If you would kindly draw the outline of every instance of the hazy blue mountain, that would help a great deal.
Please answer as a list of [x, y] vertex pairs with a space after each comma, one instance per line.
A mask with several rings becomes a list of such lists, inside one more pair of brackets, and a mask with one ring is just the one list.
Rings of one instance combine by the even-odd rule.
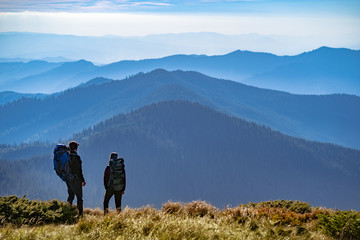
[[9, 62], [20, 62], [27, 63], [33, 61], [43, 61], [55, 63], [61, 63], [66, 62], [73, 61], [75, 60], [68, 59], [61, 56], [56, 56], [58, 57], [45, 57], [40, 59], [34, 58], [36, 59], [26, 58], [0, 58], [0, 62], [2, 63]]
[[[281, 134], [268, 128], [220, 113], [198, 104], [182, 101], [153, 104], [132, 112], [126, 115], [117, 115], [76, 135], [72, 138], [80, 143], [79, 152], [83, 161], [84, 176], [87, 184], [84, 188], [84, 206], [101, 207], [104, 193], [103, 180], [103, 172], [108, 162], [110, 153], [115, 151], [125, 158], [127, 177], [127, 187], [122, 204], [136, 207], [149, 204], [158, 207], [168, 200], [185, 202], [201, 199], [223, 208], [230, 204], [234, 206], [242, 203], [281, 199], [293, 199], [309, 202], [313, 205], [344, 209], [360, 209], [360, 151], [348, 149], [333, 145], [306, 141]], [[0, 195], [13, 194], [22, 195], [27, 194], [32, 199], [57, 199], [66, 200], [66, 187], [54, 173], [52, 162], [52, 145], [35, 144], [32, 151], [32, 145], [24, 145], [0, 152], [0, 159], [4, 159], [0, 165]], [[39, 152], [27, 160], [13, 161], [21, 159], [21, 153]]]
[[334, 49], [323, 47], [314, 51], [301, 54], [295, 57], [295, 61], [291, 63], [274, 68], [269, 71], [265, 71], [259, 74], [255, 74], [242, 82], [255, 86], [272, 89], [282, 90], [294, 93], [309, 93], [322, 94], [339, 92], [340, 93], [348, 93], [360, 95], [360, 50], [355, 51], [347, 49]]
[[142, 72], [149, 72], [155, 69], [162, 68], [168, 70], [194, 70], [207, 73], [209, 75], [221, 78], [230, 78], [238, 80], [245, 79], [255, 74], [270, 70], [279, 65], [288, 61], [286, 57], [278, 57], [274, 55], [265, 53], [256, 53], [245, 51], [235, 51], [235, 52], [220, 56], [192, 55], [177, 55], [156, 59], [150, 59], [135, 61], [122, 61], [98, 67], [92, 65], [84, 60], [75, 62], [68, 62], [51, 70], [42, 72], [36, 75], [31, 75], [17, 81], [12, 81], [12, 84], [8, 84], [4, 86], [0, 86], [0, 90], [10, 90], [20, 92], [30, 92], [34, 93], [43, 92], [47, 93], [65, 90], [65, 89], [76, 86], [81, 83], [97, 77], [101, 77], [115, 79], [121, 79]]
[[0, 90], [33, 93], [48, 93], [61, 91], [85, 82], [96, 77], [101, 77], [113, 79], [121, 79], [142, 72], [149, 72], [155, 69], [162, 68], [168, 70], [189, 70], [201, 72], [210, 76], [242, 82], [255, 86], [301, 94], [322, 94], [343, 93], [360, 95], [360, 51], [345, 49], [336, 49], [324, 47], [313, 51], [294, 56], [277, 56], [272, 54], [243, 51], [237, 51], [224, 55], [215, 56], [197, 55], [177, 55], [156, 59], [150, 59], [134, 61], [123, 61], [101, 66], [94, 66], [91, 62], [81, 61], [64, 63], [64, 65], [35, 75], [31, 75], [7, 85], [2, 85], [0, 80]]
[[43, 72], [36, 75], [31, 75], [27, 77], [14, 81], [1, 88], [11, 89], [9, 90], [15, 90], [18, 92], [26, 92], [30, 90], [43, 93], [52, 93], [65, 90], [71, 87], [73, 87], [81, 83], [89, 80], [89, 78], [82, 78], [80, 74], [90, 72], [97, 68], [97, 67], [90, 62], [83, 60], [78, 60], [80, 61], [62, 63], [62, 64]]
[[[284, 48], [283, 40], [278, 39], [274, 36], [267, 36], [256, 34], [231, 35], [225, 35], [214, 33], [208, 33], [204, 32], [196, 33], [168, 34], [161, 34], [137, 37], [104, 36], [100, 37], [79, 36], [52, 34], [8, 32], [4, 33], [0, 33], [0, 57], [5, 58], [15, 58], [42, 59], [46, 57], [53, 57], [62, 56], [69, 59], [85, 59], [97, 63], [106, 64], [120, 60], [131, 59], [140, 59], [157, 58], [181, 53], [184, 54], [205, 54], [215, 55], [227, 53], [237, 49], [247, 49], [253, 51], [268, 51], [283, 54], [287, 54], [290, 52]], [[303, 48], [294, 51], [295, 48], [293, 44], [291, 48], [294, 54], [322, 46], [320, 42], [312, 46], [303, 46]], [[286, 42], [295, 42], [292, 40], [286, 39]]]
[[10, 58], [2, 58], [1, 56], [0, 61], [1, 63], [10, 62], [21, 62], [26, 63], [34, 60], [36, 59], [22, 58], [16, 58], [18, 57]]
[[74, 61], [74, 60], [62, 57], [63, 56], [58, 56], [54, 57], [45, 57], [39, 60], [50, 62], [58, 63], [69, 62]]
[[26, 63], [20, 62], [6, 62], [0, 63], [0, 89], [4, 90], [8, 90], [5, 88], [12, 82], [20, 79], [26, 77], [43, 73], [61, 65], [61, 63], [51, 63], [44, 61], [31, 61]]
[[30, 144], [23, 143], [19, 144], [0, 144], [0, 159], [4, 160], [5, 159], [9, 161], [14, 161], [28, 159], [32, 158], [35, 156], [39, 156], [47, 154], [52, 151], [53, 151], [54, 146], [48, 142], [34, 142]]
[[219, 78], [232, 79], [239, 81], [255, 74], [270, 70], [277, 66], [281, 65], [288, 62], [289, 57], [279, 57], [275, 55], [266, 53], [258, 53], [239, 50], [228, 54], [217, 56], [195, 55], [175, 55], [157, 59], [150, 59], [135, 61], [121, 61], [106, 65], [98, 69], [96, 74], [100, 76], [104, 76], [116, 79], [120, 79], [138, 72], [147, 72], [158, 68], [162, 68], [168, 70], [192, 70], [204, 73], [208, 75], [214, 76]]
[[0, 107], [0, 115], [6, 117], [0, 119], [0, 143], [10, 143], [31, 140], [50, 140], [55, 141], [60, 138], [68, 138], [74, 133], [91, 126], [118, 113], [124, 113], [152, 103], [170, 100], [186, 100], [203, 104], [230, 115], [236, 116], [265, 125], [290, 135], [307, 139], [338, 144], [349, 147], [360, 149], [360, 124], [360, 97], [349, 95], [295, 95], [282, 92], [257, 88], [230, 81], [216, 79], [194, 72], [156, 70], [147, 74], [141, 74], [119, 81], [113, 81], [94, 86], [74, 88], [42, 100], [34, 99], [26, 99]]
[[0, 92], [0, 105], [3, 105], [9, 102], [15, 101], [20, 99], [23, 98], [40, 98], [38, 99], [48, 96], [44, 94], [25, 94], [8, 91], [4, 91], [6, 92]]
[[344, 93], [360, 95], [360, 51], [345, 49], [337, 49], [322, 47], [309, 53], [305, 53], [295, 56], [278, 56], [266, 53], [260, 53], [245, 51], [237, 51], [224, 55], [216, 56], [194, 55], [176, 55], [158, 59], [152, 59], [136, 61], [122, 61], [106, 65], [98, 69], [97, 68], [96, 75], [116, 79], [120, 79], [141, 71], [147, 72], [157, 68], [162, 68], [168, 70], [191, 70], [200, 72], [213, 77], [232, 80], [263, 88], [278, 90], [301, 94], [321, 94]]
[[337, 42], [337, 39], [328, 36], [324, 39], [315, 38], [311, 36], [304, 37], [292, 36], [252, 34], [227, 35], [210, 32], [197, 32], [174, 34], [158, 34], [143, 36], [124, 37], [118, 36], [105, 36], [97, 37], [51, 34], [36, 33], [4, 32], [0, 34], [0, 58], [16, 58], [39, 59], [62, 56], [68, 59], [78, 60], [79, 59], [86, 59], [98, 64], [106, 64], [121, 60], [159, 58], [165, 56], [180, 54], [196, 54], [219, 55], [231, 52], [237, 49], [247, 50], [255, 52], [270, 52], [279, 55], [294, 55], [326, 45], [332, 47], [344, 47], [352, 49], [359, 49], [360, 47], [357, 37], [349, 36], [346, 44]]
[[109, 82], [114, 81], [111, 79], [100, 77], [96, 77], [98, 78], [95, 78], [79, 85], [78, 87], [83, 87], [94, 86], [103, 84]]

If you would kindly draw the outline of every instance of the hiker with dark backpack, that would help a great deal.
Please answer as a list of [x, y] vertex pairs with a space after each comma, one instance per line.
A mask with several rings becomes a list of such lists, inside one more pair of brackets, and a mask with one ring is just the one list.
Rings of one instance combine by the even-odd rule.
[[62, 180], [66, 182], [68, 193], [68, 198], [67, 200], [71, 206], [75, 196], [76, 195], [77, 200], [77, 207], [79, 212], [79, 216], [83, 216], [83, 201], [82, 186], [86, 185], [83, 175], [82, 170], [82, 162], [80, 156], [76, 153], [79, 145], [76, 141], [70, 141], [68, 149], [64, 144], [59, 144], [55, 147], [54, 152], [54, 168], [56, 172]]
[[104, 186], [106, 191], [103, 204], [104, 210], [104, 214], [108, 213], [109, 202], [112, 196], [115, 195], [115, 203], [117, 211], [119, 212], [121, 211], [121, 207], [122, 195], [124, 194], [126, 185], [126, 180], [124, 160], [123, 158], [118, 158], [118, 153], [114, 152], [110, 154], [110, 159], [109, 164], [106, 168], [104, 174]]

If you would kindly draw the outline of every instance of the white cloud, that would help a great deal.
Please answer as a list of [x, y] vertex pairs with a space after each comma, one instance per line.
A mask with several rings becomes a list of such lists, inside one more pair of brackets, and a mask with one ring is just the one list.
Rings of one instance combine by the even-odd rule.
[[[214, 14], [166, 14], [102, 13], [69, 13], [63, 12], [53, 13], [31, 12], [0, 13], [0, 32], [17, 31], [51, 33], [81, 35], [99, 36], [103, 35], [140, 36], [152, 34], [196, 32], [215, 32], [223, 34], [237, 34], [256, 33], [269, 35], [274, 34], [278, 35], [297, 36], [320, 35], [342, 35], [360, 32], [358, 27], [360, 23], [359, 19], [353, 18], [299, 17], [283, 16], [279, 17], [273, 16], [266, 17], [258, 16], [245, 16]], [[109, 5], [109, 1], [103, 1], [95, 8], [100, 9]]]
[[[289, 12], [275, 7], [277, 11], [246, 11], [250, 8], [245, 8], [243, 12], [232, 11], [226, 13], [213, 12], [184, 12], [180, 13], [175, 11], [169, 12], [146, 12], [129, 13], [128, 9], [150, 9], [168, 7], [178, 8], [178, 6], [191, 5], [201, 1], [205, 5], [217, 6], [217, 2], [227, 2], [232, 6], [232, 2], [244, 0], [196, 0], [191, 2], [170, 0], [146, 0], [142, 1], [126, 0], [99, 0], [95, 1], [85, 0], [39, 0], [35, 1], [31, 0], [6, 1], [0, 0], [0, 32], [30, 32], [64, 34], [87, 36], [117, 35], [122, 36], [142, 36], [154, 34], [201, 32], [210, 32], [228, 35], [257, 34], [273, 37], [278, 35], [283, 39], [288, 39], [288, 46], [293, 46], [293, 49], [309, 49], [308, 46], [314, 46], [315, 42], [317, 46], [326, 45], [340, 47], [360, 46], [360, 20], [359, 16], [339, 14], [308, 14]], [[16, 12], [7, 11], [1, 12], [1, 9], [9, 9], [14, 6], [15, 2], [19, 4]], [[35, 9], [39, 11], [21, 11], [21, 9]], [[257, 48], [248, 50], [261, 50], [262, 45]], [[217, 47], [213, 47], [215, 53]], [[262, 2], [272, 2], [270, 1], [258, 1]]]
[[155, 1], [123, 0], [64, 0], [60, 1], [56, 0], [19, 0], [15, 1], [11, 0], [2, 0], [0, 3], [0, 10], [6, 12], [36, 11], [41, 12], [57, 12], [61, 11], [68, 12], [94, 12], [98, 11], [107, 12], [113, 12], [127, 10], [138, 10], [145, 9], [151, 7], [157, 8], [160, 7], [170, 6], [173, 5], [165, 1]]

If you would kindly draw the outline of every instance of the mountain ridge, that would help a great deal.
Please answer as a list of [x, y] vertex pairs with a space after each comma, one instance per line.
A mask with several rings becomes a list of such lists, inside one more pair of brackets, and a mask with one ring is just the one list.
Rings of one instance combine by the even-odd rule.
[[[173, 55], [161, 58], [138, 60], [126, 60], [100, 66], [90, 66], [78, 67], [79, 62], [62, 63], [66, 66], [74, 65], [68, 72], [65, 67], [61, 74], [42, 73], [18, 79], [12, 84], [3, 85], [0, 77], [0, 90], [25, 91], [37, 92], [41, 91], [46, 92], [62, 91], [78, 85], [96, 77], [101, 77], [113, 79], [122, 79], [140, 72], [149, 72], [159, 68], [163, 68], [169, 71], [179, 70], [190, 71], [197, 71], [213, 77], [232, 80], [254, 86], [300, 94], [324, 94], [341, 93], [354, 94], [360, 96], [360, 64], [360, 51], [330, 48], [327, 47], [293, 56], [278, 56], [273, 54], [238, 50], [227, 54], [210, 56], [204, 55]], [[55, 80], [62, 84], [55, 84]], [[28, 83], [23, 87], [21, 83]]]
[[[331, 142], [350, 147], [359, 148], [359, 138], [355, 133], [359, 129], [360, 113], [356, 111], [360, 105], [360, 97], [348, 95], [295, 95], [283, 92], [262, 89], [227, 80], [220, 80], [195, 72], [156, 70], [147, 74], [143, 73], [120, 81], [112, 81], [102, 84], [84, 88], [80, 87], [70, 89], [60, 94], [53, 95], [42, 100], [29, 99], [6, 105], [0, 107], [0, 113], [8, 117], [0, 120], [0, 142], [6, 143], [19, 142], [31, 139], [32, 141], [41, 139], [54, 140], [68, 136], [77, 131], [91, 126], [118, 113], [125, 113], [151, 103], [166, 100], [172, 100], [172, 94], [181, 100], [197, 101], [204, 105], [211, 106], [216, 110], [265, 125], [289, 135], [326, 142]], [[25, 114], [30, 110], [28, 119], [23, 119], [20, 114]], [[73, 106], [74, 109], [62, 107], [59, 114], [58, 106]], [[179, 89], [178, 93], [174, 92], [174, 88]]]

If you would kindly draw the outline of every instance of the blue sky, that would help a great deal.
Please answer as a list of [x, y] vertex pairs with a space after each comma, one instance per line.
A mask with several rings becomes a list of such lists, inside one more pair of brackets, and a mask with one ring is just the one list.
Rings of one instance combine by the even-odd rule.
[[[299, 29], [299, 34], [313, 34], [317, 31], [339, 34], [355, 33], [359, 32], [360, 14], [360, 0], [198, 0], [194, 1], [152, 0], [147, 1], [131, 0], [27, 0], [0, 0], [0, 32], [13, 31], [32, 31], [45, 32], [64, 33], [73, 34], [78, 31], [78, 35], [100, 35], [104, 34], [127, 35], [142, 35], [151, 33], [153, 28], [153, 33], [211, 31], [226, 34], [258, 33], [263, 34], [295, 34], [291, 31]], [[118, 31], [113, 32], [107, 27], [113, 23], [124, 22], [126, 18], [130, 28], [139, 28], [139, 32], [126, 30], [122, 33]], [[152, 28], [147, 22], [149, 22], [162, 28], [167, 21], [178, 27], [178, 32], [174, 27], [172, 31], [165, 27], [162, 31], [154, 25]], [[95, 27], [94, 31], [85, 31], [91, 27], [84, 27], [85, 21], [90, 26], [98, 26], [100, 21], [104, 27]], [[248, 28], [241, 30], [237, 26], [243, 27], [243, 21], [247, 21]], [[146, 27], [143, 32], [138, 21], [143, 21]], [[272, 26], [273, 31], [269, 31], [269, 22]], [[209, 29], [212, 22], [214, 26], [213, 30]], [[264, 24], [263, 30], [257, 26]], [[293, 23], [294, 29], [288, 24]], [[307, 33], [303, 28], [309, 28]], [[67, 23], [70, 18], [72, 24]], [[62, 24], [64, 28], [58, 27]], [[284, 25], [284, 20], [288, 23]], [[232, 27], [232, 32], [228, 29]], [[334, 27], [331, 31], [330, 26]]]
[[322, 14], [353, 15], [359, 17], [360, 7], [360, 0], [200, 0], [190, 1], [158, 0], [141, 1], [137, 0], [69, 0], [0, 0], [0, 11], [5, 12], [37, 11], [44, 12], [139, 12], [184, 12], [188, 13], [193, 12], [208, 12], [217, 13], [221, 12], [230, 13], [253, 14], [269, 14], [273, 13], [280, 14]]

